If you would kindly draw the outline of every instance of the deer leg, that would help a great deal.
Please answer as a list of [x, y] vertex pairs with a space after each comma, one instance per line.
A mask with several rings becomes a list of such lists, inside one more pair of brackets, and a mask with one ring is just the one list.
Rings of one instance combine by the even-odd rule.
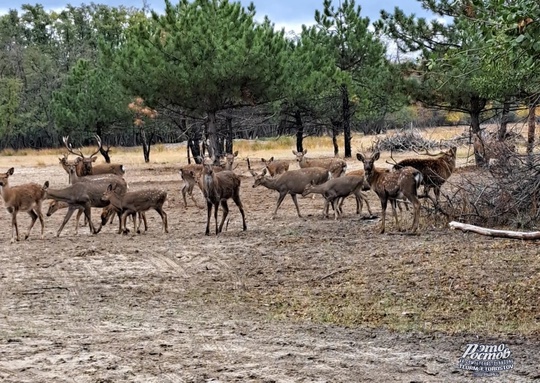
[[[155, 209], [158, 213], [161, 216], [162, 220], [163, 229], [165, 233], [168, 233], [168, 220], [167, 215], [163, 209], [162, 206], [158, 206], [160, 207], [156, 207]], [[144, 220], [145, 224], [145, 232], [146, 230], [146, 219], [145, 214], [143, 211], [141, 214]], [[139, 216], [139, 226], [140, 224], [140, 220], [141, 218]]]
[[[16, 241], [19, 241], [19, 237], [18, 228], [16, 217], [17, 213], [17, 210], [13, 210], [11, 213], [12, 217], [12, 230], [11, 243], [14, 243], [16, 237]], [[15, 239], [14, 237], [14, 232], [16, 235]]]
[[80, 208], [79, 208], [78, 212], [77, 212], [75, 228], [75, 234], [78, 235], [79, 222], [80, 218], [84, 211], [84, 209]]
[[380, 234], [383, 234], [385, 231], [385, 223], [387, 204], [387, 198], [381, 198], [381, 204], [382, 216], [381, 223]]
[[41, 229], [41, 239], [44, 239], [44, 223], [43, 214], [41, 210], [42, 206], [42, 201], [39, 201], [35, 210], [38, 215], [39, 221], [40, 219]]
[[28, 215], [29, 214], [31, 218], [31, 222], [26, 233], [24, 237], [25, 240], [29, 237], [31, 230], [33, 227], [38, 217], [38, 216], [34, 210], [32, 209], [28, 211]]
[[56, 236], [59, 237], [66, 223], [68, 222], [76, 208], [75, 206], [71, 205], [69, 205], [68, 210], [60, 227], [57, 232]]
[[[398, 231], [402, 231], [398, 217], [397, 211], [396, 208], [398, 203], [396, 199], [391, 199], [390, 202], [392, 210], [393, 215], [394, 217], [395, 223], [398, 229]], [[403, 216], [401, 211], [399, 215]]]
[[364, 193], [360, 192], [361, 200], [363, 199], [363, 200], [366, 204], [367, 209], [370, 216], [371, 218], [373, 215], [372, 210], [371, 210], [368, 199]]
[[217, 219], [218, 221], [219, 202], [217, 202], [213, 204], [214, 209], [214, 213], [215, 229], [216, 235], [219, 233], [218, 228], [218, 224]]
[[221, 234], [224, 223], [229, 212], [227, 201], [225, 199], [221, 201], [221, 205], [223, 210], [222, 217], [219, 227], [219, 234], [220, 232]]
[[127, 217], [129, 213], [126, 209], [125, 211], [120, 214], [120, 229], [123, 234], [128, 234], [129, 232], [129, 230], [126, 225]]
[[[208, 200], [207, 201], [207, 223], [206, 228], [205, 235], [210, 235], [210, 225], [211, 217], [212, 213], [213, 203]], [[217, 218], [216, 219], [217, 221]]]
[[[146, 232], [148, 229], [147, 221], [146, 217], [145, 212], [139, 212], [139, 220], [143, 219], [142, 220], [144, 224], [144, 231]], [[140, 227], [140, 222], [139, 225]], [[167, 230], [166, 232], [168, 232]]]
[[234, 195], [233, 198], [233, 200], [239, 209], [242, 218], [243, 226], [243, 231], [247, 231], [247, 227], [245, 219], [245, 213], [243, 207], [243, 205], [240, 199], [239, 195]]
[[297, 200], [297, 195], [295, 194], [291, 194], [291, 198], [292, 198], [296, 208], [298, 215], [299, 218], [302, 218], [302, 216], [300, 212]]
[[91, 207], [89, 203], [84, 206], [84, 214], [88, 222], [88, 224], [91, 234], [97, 234], [99, 231], [96, 230], [91, 220]]
[[[272, 219], [275, 219], [277, 212], [287, 193], [281, 193], [280, 191], [280, 195], [279, 195], [276, 207], [272, 216]], [[297, 207], [297, 210], [300, 215], [298, 208], [298, 205]], [[293, 199], [295, 201], [296, 201], [294, 197]], [[291, 195], [292, 197], [292, 194]]]
[[419, 219], [420, 207], [421, 205], [419, 199], [415, 196], [411, 196], [410, 200], [413, 205], [414, 213], [413, 223], [411, 227], [411, 232], [414, 233], [417, 231], [419, 224]]

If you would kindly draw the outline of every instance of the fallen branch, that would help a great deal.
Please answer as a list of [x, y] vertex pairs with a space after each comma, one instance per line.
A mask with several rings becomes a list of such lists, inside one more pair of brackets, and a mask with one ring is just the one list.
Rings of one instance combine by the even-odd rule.
[[487, 236], [496, 237], [516, 239], [520, 239], [535, 240], [540, 239], [540, 231], [532, 232], [522, 232], [502, 230], [498, 230], [485, 228], [478, 226], [453, 221], [449, 223], [450, 228], [454, 229], [458, 229], [468, 233], [470, 231], [475, 233]]

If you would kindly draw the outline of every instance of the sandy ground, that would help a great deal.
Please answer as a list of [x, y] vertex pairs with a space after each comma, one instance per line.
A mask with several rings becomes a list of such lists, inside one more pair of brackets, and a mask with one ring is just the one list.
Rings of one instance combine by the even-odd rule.
[[[163, 187], [170, 194], [165, 209], [168, 214], [170, 234], [162, 234], [160, 220], [156, 212], [148, 212], [149, 231], [143, 234], [117, 235], [114, 226], [107, 226], [97, 235], [90, 235], [84, 226], [75, 237], [73, 222], [69, 222], [59, 239], [54, 236], [63, 216], [62, 212], [46, 218], [46, 239], [40, 240], [38, 223], [28, 240], [10, 244], [10, 218], [4, 209], [0, 214], [0, 381], [5, 382], [333, 382], [528, 382], [540, 379], [540, 345], [537, 337], [510, 336], [500, 337], [477, 337], [475, 333], [455, 335], [419, 331], [398, 332], [359, 325], [348, 327], [326, 325], [306, 317], [280, 316], [266, 297], [281, 295], [285, 300], [301, 288], [324, 289], [331, 279], [340, 280], [339, 270], [370, 269], [375, 278], [390, 278], [392, 264], [428, 252], [437, 243], [466, 259], [466, 252], [485, 250], [488, 256], [493, 240], [439, 228], [427, 229], [419, 236], [375, 235], [376, 220], [365, 220], [353, 214], [353, 200], [346, 201], [346, 217], [340, 222], [320, 219], [322, 200], [299, 199], [304, 219], [297, 219], [292, 201], [288, 196], [274, 221], [270, 219], [278, 194], [263, 188], [252, 189], [252, 180], [244, 168], [237, 169], [242, 175], [242, 198], [246, 207], [248, 231], [242, 232], [239, 212], [231, 201], [231, 218], [227, 230], [219, 236], [204, 237], [206, 214], [188, 201], [188, 209], [184, 209], [180, 191], [182, 183], [174, 167], [145, 165], [131, 170], [126, 177], [132, 188]], [[513, 351], [514, 369], [494, 378], [474, 377], [456, 366], [467, 344], [475, 342], [504, 343]], [[11, 183], [50, 181], [53, 186], [65, 185], [67, 177], [58, 166], [18, 168]], [[505, 240], [518, 257], [537, 257], [537, 246]], [[30, 219], [24, 213], [19, 219], [24, 232]], [[370, 198], [374, 211], [379, 212], [378, 202], [372, 194]], [[196, 197], [202, 205], [202, 195], [196, 189]]]

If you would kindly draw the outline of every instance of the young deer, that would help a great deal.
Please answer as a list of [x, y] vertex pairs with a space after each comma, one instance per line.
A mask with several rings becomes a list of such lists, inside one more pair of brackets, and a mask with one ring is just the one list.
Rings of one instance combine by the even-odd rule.
[[0, 173], [0, 191], [5, 204], [6, 210], [11, 214], [12, 222], [11, 243], [19, 240], [19, 234], [17, 220], [17, 214], [20, 212], [27, 212], [31, 218], [31, 223], [23, 239], [27, 239], [38, 217], [41, 225], [41, 238], [44, 239], [44, 225], [43, 216], [41, 210], [42, 202], [44, 198], [44, 194], [40, 185], [31, 183], [10, 187], [8, 179], [14, 172], [13, 166], [5, 173]]
[[[202, 174], [198, 175], [199, 186], [201, 187], [207, 203], [207, 222], [205, 235], [210, 235], [210, 225], [212, 210], [214, 207], [214, 215], [216, 235], [222, 232], [222, 228], [229, 211], [227, 200], [232, 198], [235, 203], [238, 207], [242, 218], [243, 226], [243, 230], [246, 231], [247, 227], [245, 220], [245, 215], [242, 203], [240, 199], [240, 188], [241, 180], [235, 173], [229, 170], [224, 170], [218, 173], [211, 164], [204, 164]], [[223, 214], [219, 227], [217, 223], [218, 208], [221, 203]]]
[[268, 160], [263, 159], [265, 158], [260, 158], [271, 177], [273, 177], [277, 175], [279, 175], [289, 170], [289, 161], [279, 161], [274, 159], [274, 157], [272, 157]]
[[[424, 186], [424, 193], [421, 197], [425, 197], [429, 198], [436, 204], [438, 203], [440, 195], [440, 190], [442, 186], [454, 171], [456, 164], [456, 147], [451, 147], [450, 149], [436, 156], [436, 158], [412, 158], [403, 160], [394, 165], [394, 169], [401, 169], [407, 166], [413, 167], [422, 173], [423, 178], [422, 182]], [[430, 188], [434, 190], [435, 200], [434, 202], [429, 195]]]
[[[66, 202], [54, 200], [51, 200], [46, 214], [49, 217], [57, 211], [65, 208], [69, 208], [69, 204]], [[76, 218], [75, 228], [75, 232], [76, 236], [78, 234], [79, 222], [81, 216], [84, 212], [84, 208], [80, 207], [78, 210]]]
[[366, 178], [371, 188], [378, 196], [381, 202], [382, 212], [382, 219], [380, 233], [385, 233], [385, 223], [387, 203], [390, 201], [393, 213], [398, 230], [401, 230], [397, 215], [396, 209], [397, 199], [404, 197], [412, 203], [414, 211], [414, 217], [411, 231], [415, 233], [418, 228], [419, 220], [420, 202], [417, 196], [417, 189], [422, 181], [422, 173], [416, 169], [409, 167], [405, 167], [400, 170], [392, 172], [375, 168], [374, 164], [380, 157], [380, 153], [376, 152], [369, 158], [360, 153], [357, 153], [357, 159], [363, 162]]
[[[109, 220], [112, 225], [115, 213], [121, 217], [120, 211], [115, 207], [111, 204], [103, 208], [101, 215], [101, 226], [105, 226]], [[138, 212], [137, 214], [133, 213], [131, 216], [135, 227], [137, 216], [139, 220], [139, 228], [140, 226], [140, 221], [144, 222], [144, 229], [145, 233], [148, 229], [148, 226], [146, 217], [145, 212]], [[121, 227], [119, 227], [118, 234], [122, 233]]]
[[[137, 213], [141, 213], [153, 209], [161, 216], [164, 233], [168, 233], [168, 228], [167, 215], [163, 209], [163, 206], [167, 198], [167, 191], [159, 189], [150, 189], [128, 192], [124, 194], [114, 185], [111, 183], [103, 194], [102, 199], [109, 202], [117, 211], [121, 212], [120, 221], [121, 231], [126, 235], [129, 231], [126, 226], [126, 221], [128, 214], [133, 216]], [[134, 216], [134, 231], [140, 234], [140, 230], [141, 218], [136, 226], [136, 221]]]
[[[315, 185], [311, 183], [306, 186], [302, 194], [304, 197], [312, 193], [317, 193], [322, 195], [325, 199], [325, 204], [323, 210], [323, 216], [328, 217], [329, 204], [331, 205], [334, 211], [334, 219], [342, 218], [342, 205], [345, 198], [352, 194], [361, 193], [361, 191], [364, 186], [365, 181], [363, 176], [347, 176], [345, 177], [333, 178], [320, 185]], [[370, 216], [372, 215], [370, 207], [366, 197], [362, 195], [359, 199], [360, 206], [359, 210], [361, 211], [362, 207], [362, 200], [365, 200]]]
[[332, 178], [337, 178], [345, 174], [347, 166], [346, 162], [344, 160], [336, 158], [310, 159], [306, 158], [304, 154], [307, 154], [307, 149], [305, 149], [301, 152], [298, 152], [295, 150], [292, 151], [295, 156], [299, 164], [300, 168], [319, 167], [326, 169], [331, 172]]
[[269, 189], [278, 191], [279, 195], [276, 207], [272, 215], [272, 219], [274, 219], [281, 204], [287, 194], [291, 195], [297, 211], [298, 217], [302, 218], [297, 201], [297, 194], [301, 194], [309, 183], [320, 184], [326, 182], [330, 177], [329, 171], [326, 169], [318, 167], [311, 167], [309, 168], [299, 169], [287, 171], [277, 178], [270, 177], [266, 176], [267, 172], [265, 168], [260, 175], [251, 170], [251, 174], [255, 177], [253, 188], [261, 185]]
[[[193, 191], [194, 187], [197, 183], [197, 178], [202, 174], [203, 168], [203, 164], [189, 164], [180, 168], [179, 174], [184, 182], [182, 189], [182, 194], [184, 202], [184, 207], [187, 208], [186, 194], [190, 196], [197, 208], [202, 208], [202, 206], [199, 206], [193, 195]], [[218, 172], [224, 170], [228, 170], [233, 171], [233, 166], [234, 160], [238, 155], [238, 150], [232, 154], [225, 154], [225, 163], [221, 165], [217, 165], [213, 166], [214, 171]]]

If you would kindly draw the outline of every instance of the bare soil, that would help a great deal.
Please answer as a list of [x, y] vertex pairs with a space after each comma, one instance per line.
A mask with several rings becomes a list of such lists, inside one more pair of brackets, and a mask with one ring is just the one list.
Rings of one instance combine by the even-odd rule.
[[[242, 176], [242, 197], [247, 215], [248, 231], [242, 232], [239, 212], [231, 201], [227, 231], [218, 236], [204, 236], [206, 213], [189, 203], [185, 210], [180, 192], [182, 182], [175, 167], [142, 165], [130, 170], [126, 176], [131, 188], [165, 187], [170, 194], [165, 207], [169, 220], [170, 234], [162, 233], [159, 215], [148, 212], [149, 231], [141, 234], [116, 235], [116, 223], [93, 236], [83, 226], [75, 237], [73, 221], [68, 224], [59, 238], [54, 237], [64, 212], [46, 218], [45, 240], [40, 240], [38, 222], [28, 240], [10, 244], [10, 217], [4, 209], [0, 215], [0, 382], [381, 382], [526, 382], [540, 380], [540, 356], [538, 299], [540, 271], [537, 243], [480, 237], [446, 229], [445, 223], [423, 220], [419, 236], [400, 235], [388, 218], [389, 235], [376, 234], [377, 220], [354, 214], [354, 199], [346, 200], [344, 219], [337, 222], [321, 217], [322, 199], [298, 199], [304, 218], [298, 218], [290, 196], [285, 200], [275, 220], [270, 219], [278, 194], [263, 188], [252, 188], [252, 181], [243, 165], [237, 170]], [[468, 343], [508, 344], [515, 367], [495, 378], [476, 377], [458, 367], [458, 361]], [[11, 184], [51, 181], [52, 187], [67, 184], [67, 177], [58, 166], [16, 168]], [[18, 217], [23, 234], [30, 219], [23, 213]], [[377, 198], [370, 193], [374, 213], [381, 214]], [[202, 206], [202, 194], [196, 188], [195, 196]]]

